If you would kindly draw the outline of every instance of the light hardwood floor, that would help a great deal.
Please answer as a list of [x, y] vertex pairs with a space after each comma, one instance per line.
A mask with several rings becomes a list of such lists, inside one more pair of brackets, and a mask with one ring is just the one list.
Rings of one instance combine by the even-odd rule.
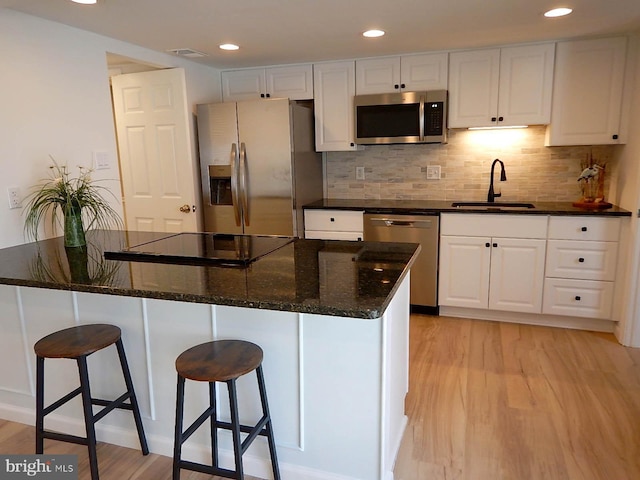
[[[395, 480], [625, 480], [640, 479], [640, 350], [621, 347], [612, 335], [578, 331], [412, 314], [410, 342], [410, 391], [406, 404], [409, 422], [395, 467]], [[170, 480], [171, 459], [157, 455], [141, 456], [140, 451], [99, 443], [98, 452], [102, 480], [148, 479]], [[32, 453], [34, 444], [33, 427], [0, 420], [0, 453]], [[46, 453], [74, 453], [79, 455], [80, 480], [89, 478], [85, 447], [47, 440], [44, 448]], [[205, 480], [213, 477], [184, 471], [182, 480]]]
[[474, 480], [584, 480], [613, 480], [640, 479], [640, 349], [624, 348], [609, 334], [493, 322], [477, 321], [414, 315], [411, 321], [410, 350], [410, 391], [406, 404], [409, 421], [395, 469], [395, 480], [439, 479]]

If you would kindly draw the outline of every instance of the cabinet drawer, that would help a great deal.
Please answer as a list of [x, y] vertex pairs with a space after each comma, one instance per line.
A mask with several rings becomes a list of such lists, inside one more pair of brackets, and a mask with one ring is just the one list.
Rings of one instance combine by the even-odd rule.
[[589, 280], [598, 280], [613, 281], [615, 277], [618, 242], [586, 242], [567, 240], [548, 240], [546, 271], [546, 277], [556, 277]]
[[521, 238], [536, 238], [545, 239], [547, 235], [547, 216], [539, 215], [504, 215], [455, 213], [457, 214], [441, 214], [440, 235], [470, 236], [477, 237], [483, 236], [492, 237]]
[[363, 211], [339, 210], [305, 210], [305, 231], [309, 230], [326, 231], [359, 232], [363, 232]]
[[549, 239], [555, 239], [578, 240], [609, 241], [618, 242], [621, 222], [621, 218], [614, 218], [570, 216], [551, 216], [549, 223]]
[[347, 232], [329, 231], [309, 230], [305, 230], [305, 238], [308, 239], [333, 240], [361, 241], [363, 240], [363, 232]]
[[543, 313], [550, 314], [591, 318], [610, 319], [612, 306], [613, 292], [613, 282], [608, 282], [547, 278], [545, 282], [543, 305]]

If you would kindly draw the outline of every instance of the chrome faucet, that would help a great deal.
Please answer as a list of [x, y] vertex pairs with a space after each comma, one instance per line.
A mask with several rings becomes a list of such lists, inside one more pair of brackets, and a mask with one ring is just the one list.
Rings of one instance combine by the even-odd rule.
[[502, 193], [494, 193], [494, 171], [496, 163], [499, 162], [501, 167], [500, 181], [503, 182], [507, 180], [505, 171], [504, 164], [501, 160], [495, 159], [492, 164], [491, 169], [491, 173], [490, 184], [488, 194], [488, 202], [494, 202], [496, 197], [500, 197]]

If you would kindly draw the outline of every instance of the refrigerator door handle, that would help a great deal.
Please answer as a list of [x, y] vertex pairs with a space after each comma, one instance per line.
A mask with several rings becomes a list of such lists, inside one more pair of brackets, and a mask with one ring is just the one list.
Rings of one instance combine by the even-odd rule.
[[244, 221], [244, 226], [249, 226], [250, 222], [250, 218], [248, 206], [248, 201], [247, 182], [246, 178], [247, 174], [247, 159], [245, 143], [243, 141], [240, 145], [240, 170], [239, 174], [240, 182], [240, 192], [242, 204], [242, 209]]
[[230, 155], [231, 179], [231, 187], [232, 201], [236, 225], [241, 227], [241, 214], [240, 205], [238, 197], [238, 160], [237, 147], [236, 143], [232, 143]]

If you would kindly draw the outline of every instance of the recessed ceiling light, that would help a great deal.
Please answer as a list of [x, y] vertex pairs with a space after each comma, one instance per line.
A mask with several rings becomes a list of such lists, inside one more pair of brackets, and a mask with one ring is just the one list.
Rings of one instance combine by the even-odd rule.
[[220, 49], [232, 51], [230, 50], [238, 50], [239, 48], [240, 47], [234, 44], [222, 44], [218, 46]]
[[371, 30], [365, 31], [362, 35], [365, 37], [371, 38], [380, 37], [386, 34], [385, 33], [385, 32], [381, 30], [373, 29]]
[[573, 12], [571, 8], [562, 7], [560, 8], [556, 8], [548, 11], [544, 13], [544, 16], [549, 18], [565, 16]]
[[87, 5], [92, 4], [96, 4], [97, 2], [97, 0], [72, 0], [74, 3], [85, 4]]

